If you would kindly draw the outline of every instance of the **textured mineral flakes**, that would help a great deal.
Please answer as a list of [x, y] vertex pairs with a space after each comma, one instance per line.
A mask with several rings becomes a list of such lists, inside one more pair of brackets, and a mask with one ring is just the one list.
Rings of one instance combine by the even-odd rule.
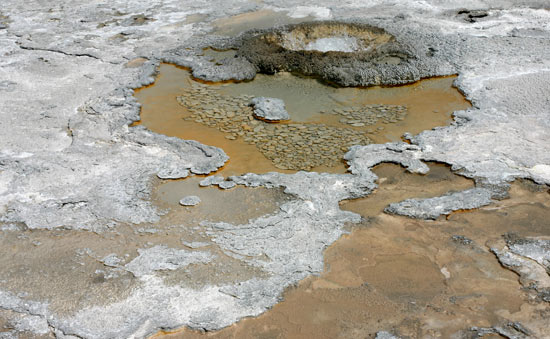
[[387, 213], [406, 216], [421, 219], [436, 219], [441, 215], [447, 215], [455, 211], [462, 210], [467, 210], [477, 208], [488, 205], [492, 202], [491, 198], [492, 194], [489, 190], [482, 188], [475, 188], [464, 191], [449, 193], [443, 196], [425, 199], [408, 199], [401, 202], [391, 204], [383, 210]]
[[197, 196], [186, 196], [179, 200], [180, 205], [185, 206], [194, 206], [198, 205], [201, 201], [201, 199]]
[[520, 238], [514, 235], [506, 239], [506, 244], [503, 248], [493, 247], [491, 249], [503, 266], [517, 273], [520, 277], [520, 281], [525, 288], [533, 289], [538, 292], [538, 295], [543, 301], [550, 302], [550, 264], [550, 240], [538, 239]]
[[151, 248], [138, 250], [139, 255], [123, 267], [134, 275], [134, 276], [139, 277], [161, 270], [174, 270], [185, 267], [191, 264], [198, 263], [207, 263], [215, 257], [208, 252], [196, 251], [179, 250], [160, 245]]

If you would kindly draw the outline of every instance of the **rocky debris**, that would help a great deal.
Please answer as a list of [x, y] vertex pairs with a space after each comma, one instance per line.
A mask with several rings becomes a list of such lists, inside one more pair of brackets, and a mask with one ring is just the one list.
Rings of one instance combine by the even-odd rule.
[[513, 237], [508, 239], [507, 244], [510, 251], [514, 253], [531, 259], [535, 261], [540, 265], [550, 272], [550, 240], [534, 239], [518, 239]]
[[[341, 174], [335, 174], [321, 173], [300, 171], [291, 175], [274, 172], [259, 175], [254, 173], [250, 173], [239, 176], [232, 176], [227, 179], [239, 185], [251, 187], [258, 187], [262, 186], [268, 188], [285, 187], [284, 193], [299, 197], [304, 200], [319, 201], [319, 203], [327, 199], [321, 199], [322, 194], [331, 194], [331, 202], [362, 197], [367, 195], [378, 186], [374, 183], [377, 178], [372, 172], [359, 176], [352, 176]], [[300, 178], [300, 183], [292, 181]], [[331, 204], [330, 209], [335, 208]], [[338, 187], [343, 188], [340, 192]]]
[[[15, 324], [14, 329], [16, 331], [11, 332], [14, 336], [8, 336], [5, 338], [10, 338], [17, 337], [16, 332], [19, 331], [29, 331], [32, 333], [45, 335], [50, 331], [50, 324], [48, 323], [47, 316], [51, 315], [48, 309], [48, 304], [44, 303], [26, 300], [21, 296], [8, 292], [0, 291], [0, 310], [11, 310], [15, 315], [12, 320]], [[2, 338], [2, 332], [0, 332], [0, 338]]]
[[466, 246], [470, 246], [475, 245], [474, 241], [464, 236], [460, 235], [453, 235], [451, 238], [452, 241], [458, 244]]
[[350, 125], [354, 127], [362, 127], [376, 124], [380, 119], [385, 124], [396, 123], [405, 119], [407, 115], [407, 110], [406, 106], [396, 105], [364, 105], [362, 106], [352, 106], [340, 109], [336, 109], [326, 113], [328, 114], [341, 115], [343, 118], [338, 121], [341, 123]]
[[138, 15], [133, 15], [121, 21], [120, 24], [122, 26], [139, 26], [147, 24], [150, 21], [154, 21], [155, 19], [145, 15], [146, 14], [136, 14]]
[[285, 108], [285, 104], [283, 100], [276, 98], [261, 97], [257, 97], [252, 99], [250, 103], [254, 109], [254, 116], [262, 120], [269, 122], [276, 122], [288, 120], [291, 118]]
[[355, 146], [350, 148], [349, 152], [344, 155], [344, 158], [347, 162], [349, 166], [349, 171], [354, 174], [359, 175], [370, 172], [370, 168], [382, 162], [388, 162], [400, 164], [410, 172], [424, 174], [429, 171], [429, 167], [420, 160], [421, 148], [415, 145], [400, 142], [398, 143], [375, 144], [364, 146]]
[[217, 185], [219, 188], [224, 189], [229, 189], [235, 187], [235, 183], [229, 180], [225, 180], [224, 177], [218, 176], [208, 176], [208, 177], [199, 182], [199, 186], [204, 187], [206, 187], [212, 185]]
[[517, 339], [530, 338], [532, 334], [530, 330], [524, 327], [521, 323], [517, 322], [510, 322], [501, 326], [485, 327], [473, 327], [469, 330], [474, 333], [478, 337], [483, 337], [490, 334], [496, 334], [503, 337], [513, 339]]
[[550, 263], [550, 240], [527, 238], [523, 238], [513, 234], [507, 234], [505, 237], [506, 245], [501, 248], [495, 246], [490, 249], [497, 257], [501, 264], [505, 267], [517, 273], [520, 277], [521, 284], [526, 288], [536, 291], [538, 298], [546, 302], [550, 302]]
[[223, 166], [229, 158], [222, 149], [216, 147], [205, 145], [193, 140], [185, 140], [175, 137], [169, 137], [150, 132], [141, 126], [137, 126], [132, 134], [128, 135], [128, 140], [144, 145], [149, 145], [152, 147], [172, 149], [173, 155], [167, 152], [157, 174], [158, 177], [164, 179], [174, 179], [185, 178], [190, 172], [196, 174], [208, 174]]
[[115, 253], [111, 253], [100, 260], [105, 266], [114, 267], [114, 268], [119, 267], [122, 261], [122, 259], [118, 257]]
[[230, 189], [236, 186], [236, 184], [234, 182], [230, 181], [223, 181], [218, 184], [218, 187], [222, 189]]
[[155, 271], [164, 270], [174, 270], [182, 268], [195, 263], [207, 263], [216, 257], [209, 252], [197, 251], [191, 251], [175, 249], [162, 245], [158, 245], [153, 247], [145, 249], [138, 249], [138, 256], [124, 266], [124, 269], [130, 272], [136, 277], [140, 277], [151, 274]]
[[198, 205], [201, 201], [201, 199], [197, 196], [186, 196], [179, 201], [180, 205], [185, 206], [194, 206]]
[[230, 140], [240, 138], [248, 144], [254, 144], [262, 154], [272, 161], [276, 168], [298, 170], [307, 170], [319, 166], [334, 166], [341, 163], [342, 156], [352, 145], [366, 145], [372, 142], [365, 132], [348, 128], [343, 128], [317, 124], [294, 123], [288, 124], [272, 124], [257, 120], [252, 117], [252, 108], [247, 105], [252, 97], [243, 95], [236, 97], [219, 94], [217, 87], [194, 82], [182, 95], [177, 98], [178, 102], [190, 112], [189, 116], [184, 119], [202, 124], [228, 134], [226, 137]]
[[252, 80], [256, 74], [254, 66], [243, 58], [226, 58], [214, 63], [210, 61], [205, 61], [195, 65], [192, 69], [192, 74], [195, 78], [202, 79], [208, 79], [208, 81], [217, 82], [229, 80]]
[[491, 191], [493, 199], [498, 200], [509, 198], [509, 191], [511, 186], [509, 182], [504, 181], [500, 181], [492, 182], [483, 178], [474, 178], [475, 184], [476, 187], [483, 188]]
[[220, 176], [212, 175], [213, 176], [209, 176], [199, 182], [199, 186], [204, 187], [206, 187], [212, 185], [217, 185], [221, 183], [225, 180], [224, 177]]
[[434, 220], [443, 215], [447, 215], [455, 211], [462, 210], [467, 210], [477, 208], [488, 205], [492, 202], [492, 192], [483, 188], [475, 188], [464, 191], [448, 193], [442, 196], [438, 197], [423, 199], [408, 199], [401, 202], [391, 204], [384, 209], [385, 213], [399, 215], [422, 219], [430, 219]]
[[[14, 323], [13, 324], [16, 333], [19, 332], [35, 333], [41, 335], [45, 335], [50, 333], [51, 329], [46, 319], [42, 317], [33, 315], [29, 315], [27, 316], [23, 316]], [[4, 337], [7, 339], [11, 338], [18, 337], [17, 335], [12, 336], [8, 336]], [[3, 333], [0, 333], [0, 338], [2, 338]]]

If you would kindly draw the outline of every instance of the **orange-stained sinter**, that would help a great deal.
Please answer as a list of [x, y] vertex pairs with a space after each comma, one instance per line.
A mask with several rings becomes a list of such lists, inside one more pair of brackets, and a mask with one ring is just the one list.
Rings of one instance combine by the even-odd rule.
[[[447, 124], [453, 111], [468, 108], [471, 104], [451, 85], [455, 77], [448, 77], [424, 80], [414, 84], [400, 87], [336, 88], [325, 85], [312, 78], [305, 78], [283, 73], [275, 75], [257, 75], [253, 81], [234, 83], [202, 84], [193, 80], [187, 70], [166, 64], [162, 64], [155, 84], [136, 91], [136, 96], [142, 105], [141, 124], [156, 132], [185, 139], [193, 139], [202, 143], [222, 148], [231, 158], [221, 172], [225, 175], [236, 175], [249, 172], [262, 173], [272, 171], [293, 172], [299, 169], [340, 173], [347, 171], [342, 157], [350, 146], [399, 140], [405, 132], [418, 133], [426, 129]], [[269, 96], [283, 99], [292, 121], [276, 124], [271, 124], [255, 119], [248, 104], [249, 99], [256, 96]]]

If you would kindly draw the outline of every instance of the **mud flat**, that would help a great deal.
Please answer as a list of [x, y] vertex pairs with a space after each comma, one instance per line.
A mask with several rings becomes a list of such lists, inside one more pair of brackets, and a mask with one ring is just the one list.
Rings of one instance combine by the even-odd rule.
[[390, 201], [396, 201], [409, 197], [436, 196], [448, 190], [463, 190], [472, 186], [473, 182], [452, 174], [445, 165], [430, 165], [431, 170], [427, 176], [408, 174], [398, 166], [389, 164], [376, 166], [373, 171], [379, 176], [380, 187], [369, 197], [341, 202], [342, 208], [359, 213], [366, 219], [359, 225], [354, 225], [350, 234], [343, 236], [325, 251], [325, 268], [319, 277], [311, 277], [284, 292], [284, 300], [260, 317], [244, 320], [218, 332], [201, 333], [188, 330], [159, 333], [152, 338], [252, 338], [265, 337], [286, 338], [337, 337], [356, 338], [375, 337], [380, 328], [400, 337], [420, 338], [429, 337], [467, 337], [492, 334], [541, 337], [550, 335], [548, 325], [548, 306], [534, 290], [524, 289], [516, 274], [500, 265], [492, 251], [495, 244], [504, 242], [502, 234], [520, 233], [529, 237], [549, 237], [550, 230], [545, 219], [550, 217], [548, 188], [537, 189], [529, 182], [513, 183], [509, 198], [489, 207], [466, 213], [459, 213], [433, 221], [422, 221], [383, 214], [383, 207]]
[[[203, 221], [218, 222], [223, 221], [238, 224], [246, 223], [250, 219], [254, 219], [275, 212], [282, 203], [289, 199], [281, 190], [261, 188], [250, 189], [239, 187], [226, 191], [222, 191], [214, 187], [204, 188], [199, 186], [204, 177], [194, 177], [182, 180], [159, 180], [153, 193], [153, 199], [160, 208], [173, 210], [170, 217], [180, 223], [193, 226]], [[199, 197], [201, 201], [196, 207], [178, 208], [179, 200], [185, 195], [193, 195]], [[184, 210], [179, 213], [173, 213], [179, 210]]]

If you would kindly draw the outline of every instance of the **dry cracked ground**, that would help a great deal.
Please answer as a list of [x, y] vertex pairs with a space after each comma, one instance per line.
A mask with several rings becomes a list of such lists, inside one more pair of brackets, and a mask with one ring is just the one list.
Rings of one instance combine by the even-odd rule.
[[[547, 1], [372, 1], [156, 1], [2, 1], [0, 18], [0, 338], [141, 338], [153, 335], [183, 337], [206, 336], [272, 338], [300, 337], [393, 338], [550, 337], [550, 142], [550, 7]], [[402, 139], [386, 143], [368, 143], [367, 137], [341, 154], [348, 167], [346, 173], [322, 173], [315, 171], [253, 171], [224, 175], [224, 165], [233, 163], [221, 147], [159, 134], [140, 124], [140, 106], [134, 90], [153, 83], [163, 62], [185, 67], [199, 81], [250, 80], [260, 73], [297, 72], [342, 86], [401, 85], [429, 77], [457, 75], [454, 84], [471, 103], [471, 108], [455, 111], [449, 125], [404, 135]], [[180, 207], [179, 198], [197, 195], [202, 201], [195, 207]], [[229, 52], [217, 60], [203, 53], [207, 48]], [[280, 24], [299, 25], [268, 30]]]

